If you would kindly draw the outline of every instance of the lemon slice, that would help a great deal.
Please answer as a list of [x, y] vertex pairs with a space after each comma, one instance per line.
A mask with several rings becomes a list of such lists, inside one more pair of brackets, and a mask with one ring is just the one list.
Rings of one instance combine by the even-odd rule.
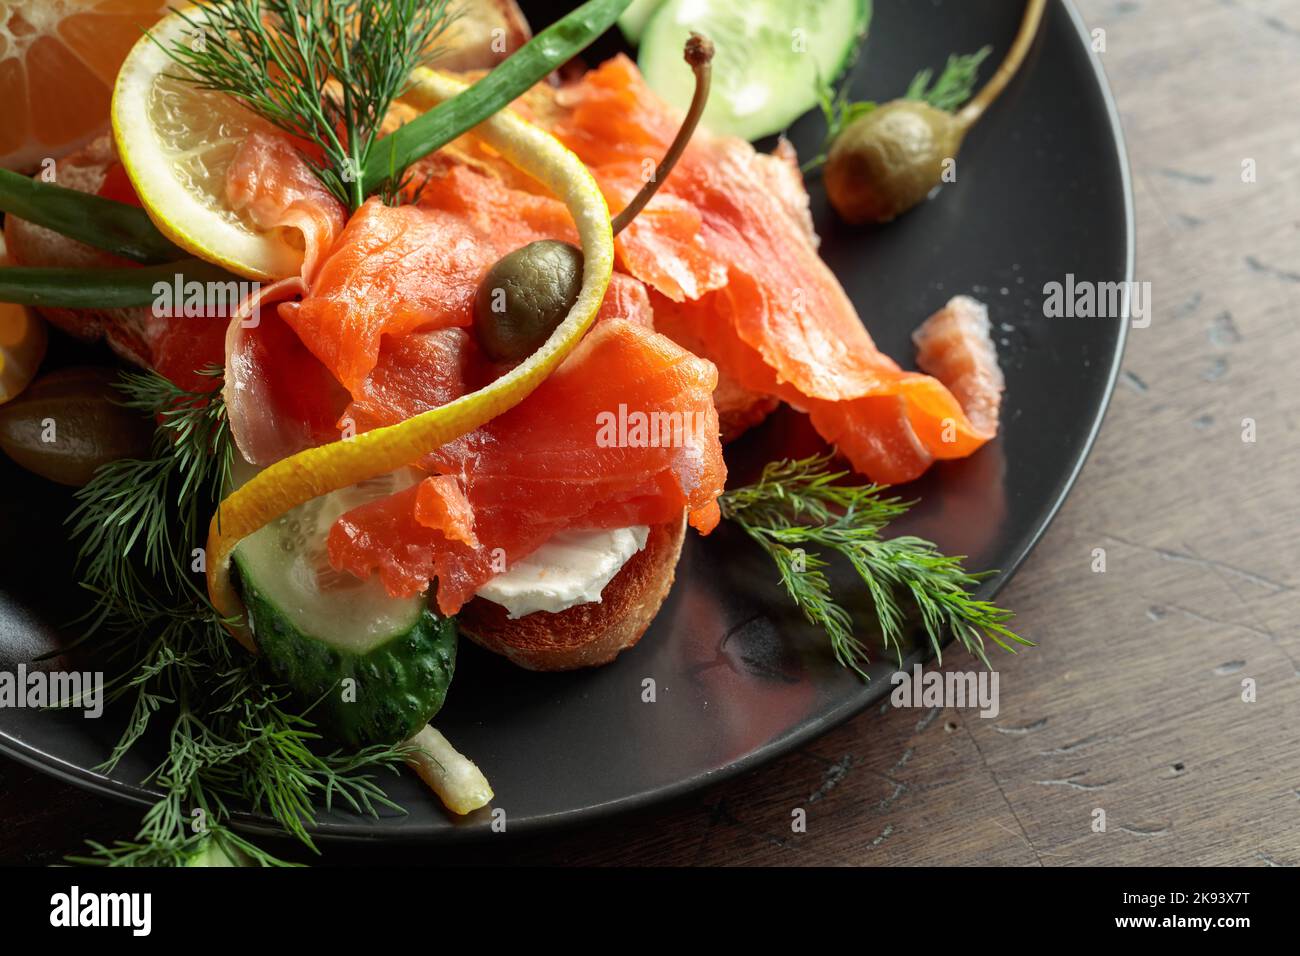
[[[4, 404], [18, 395], [33, 379], [46, 352], [47, 338], [45, 324], [29, 308], [13, 303], [0, 303], [0, 404]], [[0, 268], [9, 265], [2, 233], [0, 233]]]
[[[511, 164], [533, 177], [565, 203], [575, 221], [584, 258], [581, 290], [570, 312], [542, 346], [513, 370], [481, 389], [392, 426], [376, 429], [348, 439], [306, 450], [267, 467], [225, 499], [211, 521], [206, 552], [207, 583], [213, 607], [228, 621], [228, 630], [252, 652], [256, 648], [242, 618], [243, 609], [230, 578], [231, 553], [240, 540], [291, 509], [321, 495], [406, 466], [431, 451], [479, 427], [523, 400], [553, 371], [580, 340], [595, 319], [612, 274], [614, 254], [609, 214], [603, 195], [587, 167], [556, 139], [505, 109], [478, 126], [474, 132]], [[464, 91], [468, 86], [446, 75], [423, 69], [415, 72], [408, 100], [425, 110]]]
[[[163, 19], [131, 49], [118, 74], [111, 105], [112, 128], [121, 161], [147, 213], [164, 235], [189, 252], [247, 278], [270, 280], [299, 274], [304, 252], [275, 231], [261, 230], [248, 217], [231, 209], [226, 201], [225, 176], [239, 146], [252, 131], [273, 128], [228, 95], [201, 89], [177, 77], [184, 71], [165, 51], [175, 45], [197, 42], [193, 29], [180, 15], [173, 14]], [[183, 11], [196, 23], [204, 23], [207, 15], [197, 7]]]

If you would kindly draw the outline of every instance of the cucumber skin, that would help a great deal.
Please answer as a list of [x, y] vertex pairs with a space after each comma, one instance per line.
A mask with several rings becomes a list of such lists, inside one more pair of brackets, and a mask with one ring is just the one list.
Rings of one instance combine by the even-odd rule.
[[[309, 716], [327, 735], [356, 750], [375, 744], [395, 744], [411, 737], [427, 724], [442, 706], [454, 673], [458, 634], [454, 619], [440, 616], [425, 608], [414, 626], [362, 655], [339, 649], [304, 634], [243, 575], [243, 597], [253, 624], [255, 639], [272, 674], [288, 685], [310, 710]], [[355, 679], [356, 701], [345, 703], [339, 683], [347, 678]]]

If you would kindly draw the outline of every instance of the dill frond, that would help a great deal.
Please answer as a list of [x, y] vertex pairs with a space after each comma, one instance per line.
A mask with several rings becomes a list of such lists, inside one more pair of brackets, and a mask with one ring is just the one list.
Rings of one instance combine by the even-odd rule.
[[254, 865], [281, 865], [280, 861], [229, 829], [234, 812], [263, 812], [307, 848], [316, 850], [307, 828], [319, 812], [340, 806], [359, 814], [375, 815], [383, 808], [397, 810], [374, 777], [374, 770], [398, 770], [405, 761], [405, 745], [369, 748], [356, 753], [325, 752], [310, 716], [289, 703], [289, 690], [265, 674], [260, 661], [233, 644], [207, 599], [202, 574], [193, 565], [193, 549], [203, 546], [209, 520], [228, 482], [234, 451], [220, 390], [187, 392], [153, 372], [124, 374], [120, 385], [125, 404], [158, 421], [151, 459], [106, 464], [77, 495], [78, 505], [68, 520], [77, 543], [84, 586], [95, 598], [82, 641], [96, 639], [111, 668], [107, 700], [131, 709], [124, 731], [99, 770], [108, 774], [155, 725], [166, 725], [168, 755], [143, 782], [162, 790], [162, 798], [147, 811], [134, 840], [89, 844], [90, 854], [68, 858], [74, 862], [102, 865], [181, 865], [208, 858]]
[[[88, 484], [76, 492], [77, 506], [67, 519], [71, 536], [80, 543], [78, 559], [84, 586], [101, 596], [100, 607], [137, 617], [157, 605], [157, 589], [203, 598], [204, 594], [192, 569], [193, 549], [203, 546], [210, 511], [229, 479], [233, 450], [221, 391], [186, 391], [154, 372], [124, 373], [118, 386], [125, 396], [122, 404], [158, 420], [150, 459], [121, 459], [101, 467]], [[202, 370], [209, 377], [221, 376], [220, 368]]]
[[886, 538], [882, 533], [890, 521], [906, 512], [911, 504], [887, 495], [882, 485], [844, 484], [847, 472], [829, 470], [830, 456], [821, 455], [799, 460], [781, 460], [767, 465], [756, 483], [727, 491], [718, 499], [723, 517], [738, 524], [775, 562], [781, 583], [809, 622], [826, 631], [837, 661], [866, 679], [867, 647], [855, 634], [851, 614], [833, 598], [825, 569], [830, 565], [824, 554], [835, 553], [848, 561], [869, 593], [886, 647], [895, 653], [901, 665], [906, 611], [900, 598], [909, 598], [940, 661], [942, 640], [947, 631], [988, 667], [985, 639], [1011, 652], [1014, 644], [1032, 646], [1005, 626], [1013, 613], [974, 597], [970, 591], [985, 576], [964, 571], [961, 558], [944, 556], [933, 543], [913, 536]]
[[940, 110], [955, 111], [964, 104], [973, 94], [978, 77], [979, 67], [992, 51], [992, 46], [986, 46], [972, 54], [950, 55], [944, 68], [932, 84], [933, 71], [928, 68], [921, 70], [913, 79], [904, 95], [904, 99], [922, 101]]
[[[322, 160], [307, 159], [318, 178], [346, 206], [354, 210], [366, 200], [362, 174], [392, 102], [405, 91], [412, 71], [435, 54], [438, 40], [453, 18], [448, 13], [448, 0], [227, 0], [204, 7], [201, 13], [179, 12], [200, 42], [179, 42], [163, 48], [182, 70], [179, 77], [205, 89], [230, 95], [269, 123], [320, 148]], [[401, 182], [404, 168], [392, 173], [393, 182]]]

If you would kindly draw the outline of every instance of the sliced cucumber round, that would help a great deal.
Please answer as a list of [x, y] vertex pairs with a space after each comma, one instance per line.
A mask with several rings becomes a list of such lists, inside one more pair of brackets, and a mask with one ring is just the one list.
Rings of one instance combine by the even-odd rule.
[[642, 34], [638, 63], [650, 87], [679, 109], [687, 109], [695, 86], [692, 72], [683, 61], [683, 44], [692, 30], [706, 35], [715, 45], [712, 88], [702, 122], [714, 132], [752, 139], [783, 130], [818, 102], [818, 81], [831, 82], [843, 71], [866, 29], [870, 18], [870, 0], [808, 0], [797, 4], [782, 0], [668, 0], [651, 15]]
[[374, 576], [364, 581], [330, 567], [326, 546], [328, 531], [341, 514], [363, 503], [408, 487], [417, 476], [401, 471], [325, 495], [296, 508], [242, 541], [233, 557], [254, 637], [270, 670], [294, 691], [323, 731], [350, 747], [399, 742], [417, 733], [441, 708], [454, 671], [457, 635], [454, 621], [429, 611], [425, 597], [393, 599]]

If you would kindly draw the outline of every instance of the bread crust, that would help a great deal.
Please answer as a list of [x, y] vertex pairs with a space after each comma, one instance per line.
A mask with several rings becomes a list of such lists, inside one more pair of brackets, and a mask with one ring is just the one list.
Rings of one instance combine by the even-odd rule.
[[630, 558], [602, 592], [601, 601], [582, 604], [556, 613], [540, 611], [510, 621], [504, 608], [483, 598], [476, 598], [464, 606], [456, 619], [461, 632], [486, 649], [504, 656], [522, 668], [538, 671], [559, 671], [598, 666], [611, 662], [619, 653], [637, 643], [657, 614], [672, 585], [685, 536], [685, 514], [680, 521], [652, 526], [645, 547]]

